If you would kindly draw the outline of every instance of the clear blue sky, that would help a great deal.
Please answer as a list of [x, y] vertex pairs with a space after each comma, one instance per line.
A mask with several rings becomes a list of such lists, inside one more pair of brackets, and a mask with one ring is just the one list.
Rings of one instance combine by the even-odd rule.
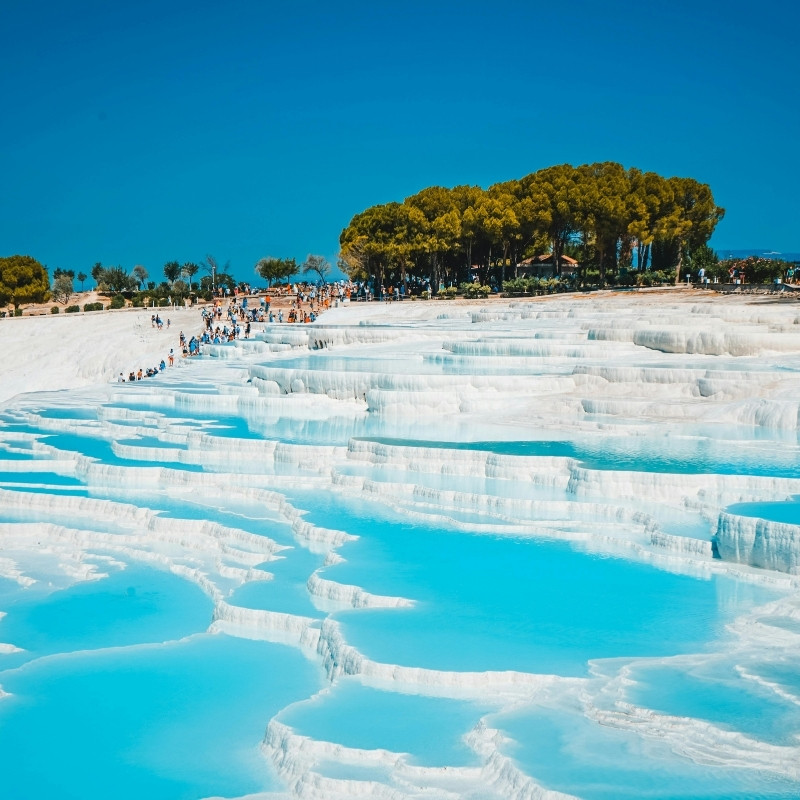
[[0, 10], [0, 103], [0, 255], [26, 253], [53, 267], [87, 271], [94, 263], [144, 266], [158, 278], [166, 260], [198, 261], [209, 253], [230, 264], [239, 279], [253, 279], [253, 263], [267, 255], [304, 259], [309, 252], [335, 257], [340, 232], [354, 214], [375, 203], [400, 200], [428, 185], [493, 184], [555, 164], [611, 160], [668, 175], [690, 176], [708, 183], [727, 214], [711, 243], [718, 247], [800, 250], [800, 178], [797, 32], [800, 14], [794, 4], [783, 2], [566, 2], [243, 2], [3, 0]]

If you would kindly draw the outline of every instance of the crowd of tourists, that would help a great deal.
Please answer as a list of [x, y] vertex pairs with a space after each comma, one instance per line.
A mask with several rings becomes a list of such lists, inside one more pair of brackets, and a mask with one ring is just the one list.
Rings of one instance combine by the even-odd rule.
[[[216, 299], [211, 305], [203, 306], [200, 310], [202, 322], [201, 330], [188, 338], [182, 330], [178, 335], [178, 352], [182, 358], [191, 358], [199, 356], [203, 345], [219, 345], [250, 337], [253, 323], [303, 324], [314, 322], [323, 311], [340, 302], [348, 302], [357, 287], [350, 284], [333, 284], [321, 287], [307, 284], [296, 284], [267, 293], [255, 299], [236, 292], [230, 297]], [[156, 375], [175, 365], [176, 352], [171, 347], [168, 356], [155, 366], [131, 371], [127, 377], [121, 371], [117, 379], [118, 383], [138, 381]], [[161, 330], [171, 328], [171, 319], [163, 320], [159, 313], [151, 314], [151, 327]], [[281, 298], [281, 307], [276, 310], [273, 306], [273, 296]], [[288, 307], [285, 301], [291, 297]]]

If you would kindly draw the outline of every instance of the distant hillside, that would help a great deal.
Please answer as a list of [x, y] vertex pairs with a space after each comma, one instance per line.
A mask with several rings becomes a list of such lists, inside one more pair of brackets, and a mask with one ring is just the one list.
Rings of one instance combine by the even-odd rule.
[[736, 249], [718, 248], [714, 248], [720, 259], [737, 258], [745, 258], [753, 256], [757, 256], [765, 258], [777, 259], [792, 262], [800, 262], [800, 252], [779, 252], [765, 248]]

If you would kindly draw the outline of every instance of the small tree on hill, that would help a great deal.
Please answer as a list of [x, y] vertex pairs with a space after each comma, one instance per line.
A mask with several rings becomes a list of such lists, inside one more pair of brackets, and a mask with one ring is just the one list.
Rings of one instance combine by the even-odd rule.
[[8, 257], [0, 258], [0, 305], [5, 305], [12, 302], [16, 311], [22, 303], [43, 303], [49, 292], [49, 281], [46, 269], [36, 260], [29, 256], [15, 255]]
[[173, 302], [176, 303], [182, 302], [189, 292], [189, 288], [185, 281], [178, 279], [172, 285], [171, 289]]
[[205, 259], [200, 265], [203, 270], [207, 272], [210, 277], [211, 292], [215, 292], [218, 285], [224, 285], [219, 281], [218, 276], [223, 273], [227, 273], [227, 271], [230, 267], [230, 260], [221, 265], [213, 255], [208, 254]]
[[313, 273], [317, 275], [322, 283], [327, 283], [327, 277], [330, 273], [331, 269], [331, 264], [322, 256], [309, 254], [306, 260], [302, 266], [302, 270], [303, 274]]
[[163, 270], [165, 276], [168, 282], [172, 285], [181, 276], [181, 269], [180, 264], [176, 261], [170, 261], [165, 264]]
[[231, 275], [226, 272], [217, 273], [217, 285], [228, 290], [229, 292], [233, 292], [236, 286], [236, 282], [232, 275]]
[[105, 269], [100, 262], [96, 262], [91, 270], [91, 275], [97, 287], [104, 283]]
[[140, 289], [142, 288], [146, 281], [149, 276], [149, 273], [143, 265], [135, 265], [132, 271], [133, 276], [137, 282]]
[[181, 269], [181, 274], [184, 278], [188, 278], [188, 286], [190, 293], [192, 288], [192, 279], [199, 270], [199, 265], [192, 262], [185, 262]]
[[273, 281], [279, 281], [287, 279], [297, 272], [297, 265], [295, 259], [283, 259], [268, 257], [259, 260], [255, 267], [255, 271], [271, 286]]
[[55, 300], [66, 305], [74, 292], [73, 278], [68, 274], [63, 272], [55, 277], [52, 284], [51, 292]]
[[84, 283], [88, 276], [83, 272], [79, 272], [77, 275], [77, 279], [80, 283], [81, 285], [81, 292], [83, 292], [84, 288]]
[[136, 279], [130, 275], [120, 266], [116, 266], [104, 269], [102, 283], [108, 291], [115, 293], [130, 291], [136, 288]]

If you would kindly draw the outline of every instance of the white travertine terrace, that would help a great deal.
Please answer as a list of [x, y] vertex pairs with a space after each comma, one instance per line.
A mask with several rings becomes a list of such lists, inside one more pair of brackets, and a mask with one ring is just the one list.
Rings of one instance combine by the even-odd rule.
[[[588, 679], [517, 671], [446, 671], [376, 661], [348, 642], [334, 614], [344, 609], [415, 609], [419, 598], [379, 593], [335, 577], [355, 537], [332, 516], [323, 526], [310, 521], [299, 498], [323, 494], [343, 503], [376, 503], [401, 520], [465, 533], [567, 541], [576, 549], [620, 557], [696, 578], [723, 575], [781, 592], [781, 599], [739, 617], [709, 651], [669, 661], [695, 669], [726, 663], [760, 689], [800, 705], [793, 692], [758, 673], [764, 652], [800, 658], [800, 525], [746, 516], [728, 509], [738, 503], [790, 502], [800, 495], [800, 477], [709, 469], [683, 470], [683, 460], [706, 448], [735, 466], [772, 443], [773, 457], [790, 472], [800, 461], [800, 311], [796, 303], [675, 294], [552, 298], [538, 302], [354, 304], [331, 310], [311, 326], [254, 325], [254, 339], [209, 348], [205, 357], [136, 387], [108, 385], [127, 346], [136, 344], [124, 357], [148, 356], [163, 344], [142, 314], [2, 322], [13, 352], [38, 324], [37, 377], [4, 364], [2, 400], [28, 391], [88, 387], [82, 401], [56, 393], [48, 399], [68, 410], [75, 401], [94, 407], [96, 414], [80, 419], [42, 414], [49, 400], [33, 393], [5, 405], [31, 432], [0, 431], [0, 574], [22, 588], [102, 579], [109, 569], [136, 562], [161, 568], [196, 584], [214, 603], [207, 631], [292, 645], [316, 662], [329, 685], [345, 679], [371, 687], [435, 697], [489, 700], [497, 710], [565, 704], [599, 726], [664, 743], [688, 762], [799, 780], [800, 749], [795, 744], [774, 744], [701, 720], [655, 712], [627, 699], [633, 670], [651, 663], [646, 659], [593, 665]], [[279, 721], [266, 719], [262, 750], [286, 784], [289, 798], [442, 798], [473, 797], [555, 800], [569, 796], [546, 788], [516, 763], [501, 732], [483, 718], [464, 737], [480, 766], [438, 769], [415, 766], [407, 755], [311, 740]], [[318, 559], [303, 580], [311, 610], [301, 613], [237, 606], [236, 589], [273, 578], [270, 568], [300, 547]], [[160, 514], [157, 500], [192, 499], [210, 509], [242, 507], [242, 527]], [[330, 761], [384, 771], [387, 782], [328, 777], [321, 765]], [[237, 417], [264, 435], [227, 434], [195, 420], [216, 415]], [[581, 452], [503, 452], [502, 444], [523, 441], [581, 445]], [[58, 434], [111, 444], [109, 461], [59, 442]], [[618, 456], [619, 442], [663, 455], [646, 470]], [[375, 422], [376, 435], [339, 440], [354, 421]], [[79, 358], [68, 375], [64, 352], [95, 349], [95, 359]], [[327, 368], [320, 355], [354, 358], [352, 369]], [[74, 480], [85, 493], [64, 494], [51, 475]], [[1, 642], [0, 655], [19, 652], [14, 642]], [[329, 440], [308, 442], [314, 430], [327, 431]]]

